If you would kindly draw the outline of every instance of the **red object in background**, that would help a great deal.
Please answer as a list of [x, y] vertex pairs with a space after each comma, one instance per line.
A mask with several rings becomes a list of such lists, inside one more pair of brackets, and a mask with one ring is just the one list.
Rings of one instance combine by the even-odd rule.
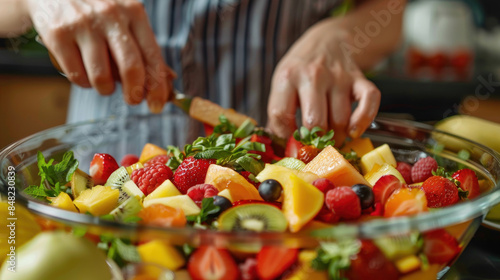
[[444, 69], [450, 68], [454, 71], [457, 78], [462, 79], [467, 77], [467, 73], [472, 69], [473, 63], [473, 55], [472, 51], [466, 49], [462, 49], [452, 52], [436, 51], [432, 53], [425, 53], [411, 46], [407, 51], [406, 58], [410, 73], [414, 74], [420, 69], [428, 67], [433, 71], [434, 75], [440, 76]]

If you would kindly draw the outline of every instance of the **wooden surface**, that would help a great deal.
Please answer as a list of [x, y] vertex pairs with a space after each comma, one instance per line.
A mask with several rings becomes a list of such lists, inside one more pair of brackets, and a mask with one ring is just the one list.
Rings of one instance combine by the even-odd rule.
[[39, 131], [65, 123], [69, 98], [70, 84], [64, 77], [54, 76], [26, 76], [0, 75], [0, 148]]

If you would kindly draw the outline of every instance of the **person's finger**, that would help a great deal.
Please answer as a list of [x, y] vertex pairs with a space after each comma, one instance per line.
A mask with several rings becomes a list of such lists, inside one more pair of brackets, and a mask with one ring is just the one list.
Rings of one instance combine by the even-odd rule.
[[346, 137], [347, 133], [346, 129], [348, 125], [351, 112], [351, 79], [349, 75], [342, 71], [338, 72], [335, 77], [334, 86], [329, 92], [329, 106], [330, 110], [329, 119], [329, 125], [334, 131], [334, 138], [336, 146], [340, 146], [344, 141]]
[[275, 74], [272, 81], [271, 92], [267, 109], [268, 117], [267, 129], [272, 133], [281, 138], [286, 139], [296, 130], [296, 123], [295, 116], [298, 100], [296, 89], [291, 85], [288, 79], [280, 74]]
[[76, 39], [81, 47], [83, 61], [90, 84], [101, 94], [108, 95], [113, 93], [115, 85], [111, 71], [110, 62], [107, 45], [104, 39], [96, 33], [90, 33], [80, 36]]
[[136, 41], [129, 31], [119, 26], [117, 27], [111, 26], [108, 31], [108, 44], [110, 51], [118, 69], [123, 89], [124, 98], [126, 102], [132, 105], [138, 104], [144, 99], [145, 85], [145, 69], [142, 56]]
[[328, 130], [328, 112], [327, 93], [328, 86], [331, 82], [331, 79], [325, 70], [321, 70], [321, 68], [315, 68], [303, 78], [299, 87], [299, 97], [302, 116], [302, 125], [309, 129], [318, 126], [325, 130]]
[[90, 87], [91, 85], [87, 76], [83, 62], [81, 56], [80, 50], [76, 42], [69, 38], [53, 39], [49, 37], [45, 42], [46, 46], [50, 50], [51, 54], [57, 62], [62, 71], [71, 82], [78, 85], [82, 87]]
[[174, 75], [172, 70], [165, 64], [162, 56], [160, 47], [156, 41], [155, 36], [149, 23], [146, 12], [142, 4], [136, 1], [128, 1], [125, 5], [130, 18], [135, 18], [131, 25], [131, 30], [132, 34], [135, 38], [142, 55], [145, 64], [146, 74], [146, 98], [151, 112], [156, 113], [161, 112], [164, 105], [170, 98], [172, 91], [172, 87], [169, 81], [173, 79]]
[[352, 92], [354, 99], [359, 102], [351, 117], [349, 123], [349, 136], [352, 138], [357, 138], [367, 129], [376, 116], [379, 108], [381, 95], [379, 89], [370, 81], [363, 77], [358, 77], [354, 79]]

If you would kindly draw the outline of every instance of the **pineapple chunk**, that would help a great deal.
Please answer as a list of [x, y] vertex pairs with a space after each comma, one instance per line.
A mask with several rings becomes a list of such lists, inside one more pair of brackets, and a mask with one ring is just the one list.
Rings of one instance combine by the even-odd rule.
[[56, 197], [49, 197], [47, 198], [51, 203], [52, 206], [63, 209], [68, 211], [77, 212], [78, 212], [73, 202], [68, 194], [64, 192], [62, 192]]
[[201, 210], [195, 203], [188, 195], [178, 195], [176, 196], [166, 197], [151, 199], [147, 201], [144, 201], [144, 206], [145, 208], [151, 205], [156, 204], [164, 204], [164, 205], [183, 210], [184, 214], [187, 216], [194, 215], [198, 215]]
[[[159, 240], [154, 240], [138, 246], [137, 249], [140, 256], [142, 262], [147, 263], [156, 264], [174, 271], [184, 266], [185, 260], [181, 253], [174, 247], [163, 241]], [[145, 269], [148, 276], [153, 276], [157, 280], [161, 272], [159, 268], [151, 266], [146, 266]]]
[[78, 207], [80, 213], [86, 213], [88, 212], [95, 216], [99, 216], [107, 214], [111, 212], [114, 208], [118, 206], [118, 200], [120, 193], [118, 189], [113, 189], [110, 187], [98, 185], [92, 188], [93, 189], [88, 189], [80, 193], [80, 196], [74, 200], [74, 204]]
[[229, 190], [230, 189], [225, 189], [221, 191], [218, 194], [218, 196], [222, 196], [226, 198], [233, 203], [234, 201]]
[[396, 167], [397, 163], [393, 154], [388, 144], [384, 144], [362, 156], [360, 162], [363, 174], [366, 174], [371, 171], [373, 167], [377, 164], [381, 166], [386, 163], [395, 167]]
[[144, 198], [144, 204], [147, 201], [154, 199], [166, 197], [170, 197], [179, 195], [183, 195], [180, 192], [170, 180], [166, 180], [152, 192]]
[[409, 255], [407, 256], [402, 258], [395, 261], [395, 265], [399, 272], [403, 274], [409, 273], [410, 272], [419, 269], [421, 265], [421, 259], [414, 255]]
[[365, 175], [365, 179], [373, 186], [380, 178], [381, 177], [385, 175], [393, 175], [399, 179], [403, 184], [406, 184], [405, 180], [401, 174], [396, 168], [389, 164], [386, 163], [381, 166], [378, 169], [374, 168], [373, 172], [369, 172], [369, 173]]

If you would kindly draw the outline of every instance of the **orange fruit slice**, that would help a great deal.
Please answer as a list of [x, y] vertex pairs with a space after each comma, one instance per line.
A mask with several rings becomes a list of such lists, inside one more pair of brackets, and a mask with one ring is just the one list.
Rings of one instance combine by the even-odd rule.
[[147, 143], [143, 148], [139, 158], [139, 163], [144, 163], [150, 159], [151, 159], [156, 156], [161, 155], [167, 155], [167, 150], [164, 149], [156, 145], [149, 143]]
[[425, 194], [425, 192], [418, 188], [408, 188], [404, 187], [394, 191], [392, 195], [388, 199], [385, 205], [384, 212], [384, 217], [406, 216], [413, 215], [419, 213], [424, 212], [428, 210], [427, 205], [427, 200]]
[[219, 192], [227, 189], [230, 194], [230, 196], [234, 202], [240, 200], [263, 200], [259, 194], [258, 190], [241, 175], [233, 169], [214, 164], [212, 164], [208, 169], [205, 179], [205, 184], [210, 184], [217, 188]]
[[311, 184], [306, 182], [297, 176], [295, 172], [285, 167], [267, 164], [262, 172], [258, 174], [256, 178], [260, 181], [271, 179], [277, 180], [282, 185], [283, 191], [283, 197], [282, 210], [288, 222], [290, 232], [297, 232], [316, 216], [323, 206], [324, 200], [324, 195], [321, 191]]
[[168, 227], [184, 227], [186, 223], [186, 219], [183, 210], [175, 208], [161, 204], [154, 204], [142, 209], [138, 214], [141, 219], [140, 224], [155, 226]]

